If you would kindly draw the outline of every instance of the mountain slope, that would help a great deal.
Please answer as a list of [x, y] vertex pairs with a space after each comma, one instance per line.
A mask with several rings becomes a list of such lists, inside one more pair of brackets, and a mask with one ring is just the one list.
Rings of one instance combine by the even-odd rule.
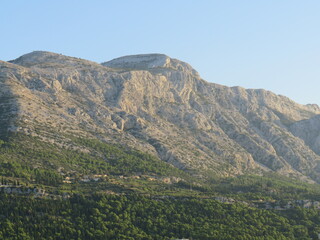
[[300, 105], [283, 96], [276, 95], [268, 91], [247, 89], [236, 87], [231, 88], [204, 81], [194, 69], [188, 64], [161, 54], [154, 54], [126, 56], [101, 64], [48, 52], [37, 51], [24, 55], [17, 59], [9, 62], [0, 62], [1, 130], [3, 136], [8, 133], [17, 132], [37, 137], [42, 140], [72, 149], [79, 148], [70, 135], [98, 139], [105, 142], [121, 144], [149, 153], [174, 166], [200, 177], [223, 176], [265, 171], [275, 171], [281, 174], [320, 182], [320, 157], [316, 147], [311, 144], [315, 137], [309, 138], [303, 135], [306, 124], [299, 124], [312, 119], [317, 119], [320, 109], [317, 105]]

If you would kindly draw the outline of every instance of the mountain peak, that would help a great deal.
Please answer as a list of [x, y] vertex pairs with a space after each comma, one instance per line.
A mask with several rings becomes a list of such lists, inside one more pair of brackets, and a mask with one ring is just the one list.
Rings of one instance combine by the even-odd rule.
[[55, 57], [59, 57], [60, 55], [60, 54], [44, 51], [34, 51], [23, 55], [16, 59], [9, 61], [9, 62], [21, 65], [24, 65], [21, 63], [28, 63], [43, 62], [47, 60], [49, 58]]
[[179, 60], [171, 58], [164, 54], [158, 54], [152, 53], [154, 54], [148, 54], [130, 55], [117, 58], [107, 62], [102, 63], [102, 65], [113, 68], [134, 69], [141, 70], [145, 70], [161, 68], [168, 68], [180, 71], [185, 71], [190, 72], [195, 75], [198, 75], [197, 71], [195, 70], [188, 64]]
[[21, 56], [16, 59], [9, 61], [11, 63], [26, 67], [28, 67], [37, 66], [37, 67], [45, 65], [47, 67], [51, 65], [52, 66], [58, 66], [56, 65], [65, 66], [78, 66], [89, 65], [89, 66], [93, 65], [97, 65], [101, 66], [98, 63], [87, 60], [74, 57], [71, 57], [56, 53], [45, 51], [34, 51], [29, 53], [28, 53]]
[[104, 63], [102, 63], [103, 65], [115, 68], [124, 68], [139, 69], [160, 68], [167, 67], [170, 62], [170, 58], [167, 56], [163, 54], [141, 54], [139, 55], [132, 55], [120, 57]]

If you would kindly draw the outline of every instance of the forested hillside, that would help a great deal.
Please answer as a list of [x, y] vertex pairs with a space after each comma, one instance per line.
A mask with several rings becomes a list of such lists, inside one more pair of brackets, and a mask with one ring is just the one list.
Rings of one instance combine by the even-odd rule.
[[127, 196], [97, 195], [86, 197], [79, 195], [63, 200], [36, 199], [23, 197], [0, 195], [0, 202], [1, 213], [0, 220], [0, 239], [49, 239], [130, 239], [134, 240], [141, 239], [174, 239], [178, 238], [197, 239], [245, 240], [250, 239], [286, 239], [290, 240], [297, 239], [317, 239], [317, 235], [320, 231], [319, 223], [320, 219], [319, 212], [314, 209], [303, 209], [299, 208], [284, 212], [276, 212], [251, 208], [240, 204], [228, 205], [212, 200], [190, 199], [186, 198], [178, 199], [156, 199], [134, 195]]
[[[318, 224], [320, 215], [318, 207], [297, 205], [289, 209], [277, 210], [295, 199], [308, 199], [313, 202], [319, 199], [320, 193], [319, 185], [309, 184], [276, 175], [257, 176], [251, 175], [227, 178], [214, 177], [209, 180], [202, 181], [151, 156], [132, 149], [87, 139], [74, 139], [86, 152], [67, 150], [54, 144], [45, 143], [36, 138], [18, 135], [13, 135], [6, 140], [2, 140], [0, 148], [1, 180], [0, 205], [0, 239], [174, 239], [178, 238], [199, 239], [307, 239], [311, 238], [315, 239], [320, 229]], [[264, 204], [272, 204], [272, 208], [267, 210]], [[100, 178], [95, 180], [85, 177], [86, 175]], [[169, 179], [175, 179], [175, 182], [165, 182]]]

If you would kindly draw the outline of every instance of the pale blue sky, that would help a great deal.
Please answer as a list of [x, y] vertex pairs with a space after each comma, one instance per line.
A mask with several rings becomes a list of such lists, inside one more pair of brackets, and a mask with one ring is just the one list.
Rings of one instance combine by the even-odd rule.
[[1, 0], [0, 9], [0, 50], [0, 60], [11, 60], [34, 50], [44, 50], [101, 62], [125, 55], [145, 53], [163, 53], [191, 64], [205, 80], [229, 86], [242, 86], [248, 88], [262, 88], [287, 96], [300, 103], [320, 103], [320, 21], [320, 0], [314, 0], [172, 0], [100, 0], [51, 0]]

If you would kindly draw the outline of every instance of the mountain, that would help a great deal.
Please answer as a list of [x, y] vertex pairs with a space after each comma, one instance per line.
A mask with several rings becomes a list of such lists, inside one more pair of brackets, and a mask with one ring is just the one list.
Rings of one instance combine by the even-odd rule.
[[0, 135], [4, 139], [16, 134], [32, 137], [53, 145], [86, 153], [94, 150], [79, 145], [73, 138], [78, 137], [96, 140], [110, 144], [116, 144], [150, 154], [168, 164], [200, 178], [206, 179], [218, 176], [232, 176], [249, 173], [275, 172], [282, 175], [298, 178], [311, 182], [320, 182], [320, 108], [316, 105], [301, 105], [287, 98], [262, 89], [246, 89], [239, 87], [228, 87], [206, 81], [188, 64], [161, 54], [147, 54], [121, 57], [101, 64], [50, 52], [35, 51], [8, 62], [0, 61]]

